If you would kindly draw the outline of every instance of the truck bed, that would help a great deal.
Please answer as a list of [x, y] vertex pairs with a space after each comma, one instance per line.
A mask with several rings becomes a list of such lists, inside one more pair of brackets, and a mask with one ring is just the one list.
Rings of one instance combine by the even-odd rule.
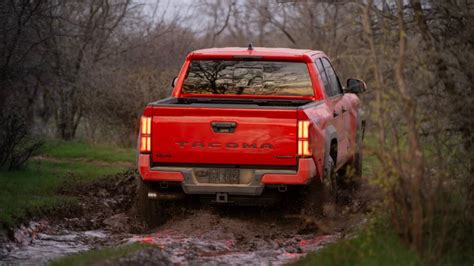
[[232, 98], [228, 99], [222, 98], [174, 98], [170, 97], [161, 100], [150, 103], [151, 106], [161, 106], [165, 107], [178, 105], [183, 106], [198, 107], [196, 106], [210, 107], [237, 108], [235, 107], [248, 108], [285, 107], [299, 107], [307, 104], [313, 102], [309, 100], [292, 100], [284, 99], [280, 100], [272, 99], [238, 99]]

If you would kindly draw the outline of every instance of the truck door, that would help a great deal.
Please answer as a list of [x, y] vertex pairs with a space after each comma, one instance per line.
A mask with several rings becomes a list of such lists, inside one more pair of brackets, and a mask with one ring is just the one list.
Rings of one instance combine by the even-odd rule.
[[345, 106], [348, 104], [344, 100], [342, 88], [336, 73], [327, 58], [321, 58], [316, 61], [317, 67], [323, 81], [326, 93], [326, 95], [330, 102], [332, 108], [334, 120], [334, 125], [336, 129], [338, 138], [338, 149], [337, 168], [346, 161], [348, 152], [347, 131], [346, 125], [344, 117], [348, 110], [349, 106]]

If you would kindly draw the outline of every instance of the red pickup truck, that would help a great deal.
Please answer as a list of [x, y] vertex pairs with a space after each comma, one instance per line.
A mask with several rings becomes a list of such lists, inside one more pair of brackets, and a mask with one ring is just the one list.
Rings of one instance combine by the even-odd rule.
[[139, 186], [141, 195], [152, 200], [174, 199], [186, 195], [198, 195], [218, 203], [246, 201], [252, 203], [265, 199], [267, 194], [283, 194], [290, 189], [316, 186], [326, 179], [333, 189], [341, 175], [361, 176], [363, 126], [358, 93], [365, 91], [367, 85], [361, 80], [349, 79], [344, 89], [327, 56], [321, 51], [279, 48], [262, 48], [249, 46], [248, 48], [218, 48], [198, 50], [188, 55], [178, 77], [173, 80], [173, 89], [171, 97], [147, 105], [141, 118], [139, 141], [138, 168], [141, 178]]

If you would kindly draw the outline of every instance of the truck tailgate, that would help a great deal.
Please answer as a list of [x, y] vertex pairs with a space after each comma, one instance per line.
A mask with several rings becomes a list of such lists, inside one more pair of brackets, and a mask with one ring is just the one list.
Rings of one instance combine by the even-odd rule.
[[174, 164], [262, 165], [294, 166], [297, 162], [296, 158], [297, 148], [297, 108], [267, 108], [263, 109], [255, 108], [210, 108], [204, 107], [194, 108], [175, 106], [177, 107], [168, 107], [155, 106], [153, 110], [152, 127], [152, 159], [153, 163]]

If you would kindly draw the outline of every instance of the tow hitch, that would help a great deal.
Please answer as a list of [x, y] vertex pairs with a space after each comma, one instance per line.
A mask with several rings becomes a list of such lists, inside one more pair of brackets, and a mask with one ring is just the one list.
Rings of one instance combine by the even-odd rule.
[[226, 193], [216, 193], [216, 202], [219, 203], [227, 203], [228, 201], [228, 194]]
[[278, 187], [278, 191], [284, 193], [282, 192], [286, 192], [288, 190], [287, 185], [286, 185], [282, 184], [284, 185], [279, 185]]

